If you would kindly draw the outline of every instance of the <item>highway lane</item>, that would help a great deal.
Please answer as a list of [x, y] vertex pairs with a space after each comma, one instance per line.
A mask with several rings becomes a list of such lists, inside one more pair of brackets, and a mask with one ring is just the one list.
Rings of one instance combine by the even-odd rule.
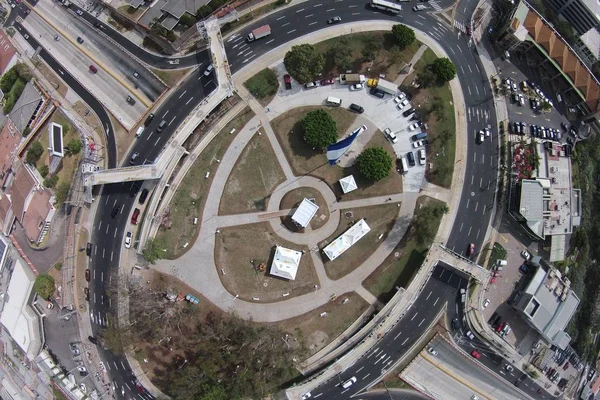
[[[359, 0], [325, 0], [300, 3], [270, 15], [225, 39], [225, 46], [232, 72], [235, 73], [265, 53], [292, 40], [320, 29], [329, 28], [325, 21], [332, 16], [340, 16], [343, 23], [376, 19], [399, 22], [429, 33], [444, 49], [456, 67], [465, 100], [465, 108], [455, 110], [467, 117], [467, 157], [458, 161], [466, 164], [465, 183], [462, 188], [461, 200], [457, 214], [456, 221], [446, 246], [465, 257], [470, 243], [475, 244], [475, 252], [470, 258], [475, 259], [480, 251], [490, 220], [493, 207], [499, 151], [497, 127], [493, 98], [488, 81], [474, 46], [470, 42], [470, 38], [456, 29], [452, 30], [434, 17], [426, 13], [413, 13], [408, 6], [397, 16], [371, 9], [366, 2]], [[250, 43], [245, 42], [246, 35], [254, 28], [268, 23], [274, 32], [269, 37]], [[492, 135], [479, 145], [476, 140], [477, 132], [489, 126], [492, 127]], [[476, 2], [465, 2], [466, 10], [474, 10]]]
[[[424, 334], [432, 320], [446, 304], [453, 304], [459, 293], [459, 289], [467, 286], [467, 277], [448, 268], [441, 262], [435, 268], [432, 275], [419, 296], [400, 321], [370, 350], [354, 364], [331, 380], [316, 388], [311, 391], [312, 398], [333, 399], [347, 399], [361, 392], [378, 380], [380, 376], [393, 367], [394, 363]], [[356, 377], [357, 382], [347, 389], [342, 389], [341, 384], [352, 377]]]

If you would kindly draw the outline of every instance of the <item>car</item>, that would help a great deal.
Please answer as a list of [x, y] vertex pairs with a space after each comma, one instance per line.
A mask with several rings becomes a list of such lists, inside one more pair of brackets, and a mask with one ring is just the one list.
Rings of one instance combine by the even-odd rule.
[[424, 149], [420, 149], [419, 151], [418, 149], [419, 164], [421, 165], [425, 165], [426, 161], [426, 154]]
[[565, 363], [563, 367], [563, 370], [567, 370], [568, 369], [570, 365], [568, 361], [566, 362]]
[[470, 243], [468, 247], [467, 254], [469, 256], [473, 255], [475, 251], [475, 247], [474, 243]]
[[511, 89], [513, 92], [517, 92], [518, 89], [516, 83], [513, 81], [511, 81]]
[[487, 127], [484, 129], [485, 135], [486, 137], [490, 137], [491, 135], [491, 129]]
[[87, 369], [83, 366], [78, 366], [77, 369], [80, 373], [80, 374], [88, 372], [87, 371]]
[[483, 302], [483, 307], [484, 309], [488, 307], [490, 303], [490, 300], [489, 299], [485, 299], [484, 304]]
[[80, 37], [76, 37], [78, 38], [76, 39], [79, 44], [83, 44], [84, 43], [84, 39]]
[[475, 359], [479, 359], [481, 357], [481, 353], [477, 352], [479, 351], [474, 350], [471, 352], [471, 356], [475, 358]]
[[327, 20], [327, 24], [336, 24], [341, 22], [342, 21], [341, 17], [337, 16], [330, 18]]
[[525, 104], [525, 98], [523, 94], [519, 94], [518, 98], [518, 102], [519, 106], [524, 106]]
[[370, 94], [379, 98], [384, 98], [385, 94], [383, 91], [374, 87], [370, 89]]
[[517, 104], [519, 103], [519, 99], [518, 94], [513, 92], [510, 97], [511, 101], [511, 103], [517, 103]]
[[409, 100], [407, 99], [402, 100], [397, 106], [398, 108], [399, 109], [401, 110], [409, 104]]
[[89, 301], [89, 289], [88, 287], [84, 287], [84, 293], [86, 301]]
[[412, 151], [406, 153], [406, 156], [409, 166], [415, 166], [415, 160], [414, 155]]
[[140, 214], [140, 210], [139, 208], [135, 208], [131, 218], [131, 222], [133, 225], [137, 225], [139, 216]]
[[89, 65], [89, 70], [90, 72], [95, 74], [96, 73], [98, 72], [96, 67], [93, 65]]
[[13, 7], [13, 10], [16, 6], [16, 4], [15, 3], [11, 3], [10, 5], [12, 9]]
[[131, 232], [127, 232], [125, 239], [125, 248], [129, 249], [131, 246], [132, 234]]
[[317, 87], [319, 86], [315, 83], [317, 82], [307, 82], [307, 84], [306, 82], [304, 86], [305, 88], [306, 89], [312, 89]]
[[520, 82], [521, 90], [525, 93], [529, 92], [528, 91], [528, 86], [526, 81], [522, 81]]
[[28, 34], [24, 34], [25, 41], [26, 40], [28, 40], [30, 38]]
[[101, 372], [106, 372], [106, 368], [103, 362], [99, 362], [100, 368], [103, 371]]
[[143, 205], [148, 195], [149, 191], [147, 188], [144, 188], [141, 193], [139, 199], [139, 203]]
[[349, 87], [349, 90], [352, 91], [356, 91], [363, 90], [365, 86], [361, 83], [357, 83], [359, 84], [354, 84]]
[[133, 71], [132, 76], [133, 74], [133, 77], [137, 79], [137, 77], [138, 79], [140, 75], [139, 74], [137, 71]]
[[341, 385], [343, 389], [347, 389], [355, 383], [357, 382], [357, 378], [353, 376], [354, 377], [352, 377], [346, 381], [341, 384], [343, 385]]
[[332, 79], [324, 79], [319, 82], [320, 84], [320, 86], [333, 85], [335, 83], [335, 79], [331, 78]]
[[471, 398], [471, 400], [479, 400], [479, 397], [476, 395], [472, 395]]
[[301, 397], [302, 400], [306, 400], [312, 397], [311, 392], [306, 392], [308, 393], [303, 394]]
[[524, 274], [527, 274], [528, 270], [528, 268], [526, 264], [522, 264], [519, 268], [519, 271]]
[[480, 130], [477, 134], [476, 138], [478, 143], [483, 143], [485, 138], [485, 135], [483, 130]]
[[289, 74], [285, 74], [284, 77], [284, 82], [286, 90], [291, 90], [292, 88], [291, 78]]
[[496, 326], [495, 330], [497, 333], [501, 332], [504, 327], [505, 323], [503, 322], [501, 322]]
[[507, 364], [505, 366], [505, 370], [509, 372], [513, 372], [514, 370], [514, 369], [511, 365]]
[[416, 112], [416, 110], [413, 107], [409, 108], [410, 109], [404, 111], [402, 115], [405, 117], [408, 117]]
[[427, 350], [431, 355], [436, 356], [438, 355], [438, 353], [433, 347], [429, 347]]
[[88, 336], [88, 339], [92, 344], [97, 345], [99, 344], [98, 340], [94, 337], [92, 336]]
[[415, 6], [411, 9], [415, 12], [423, 11], [428, 9], [428, 7], [424, 5], [417, 5]]
[[531, 258], [531, 254], [526, 250], [522, 250], [524, 251], [520, 251], [522, 252], [520, 253], [523, 258], [527, 261], [529, 261]]
[[87, 388], [85, 384], [84, 383], [80, 383], [79, 387], [80, 387], [82, 393], [87, 393]]
[[361, 106], [354, 103], [351, 103], [349, 107], [350, 110], [360, 114], [364, 112], [364, 108]]
[[154, 113], [150, 113], [146, 119], [144, 123], [145, 126], [148, 126], [153, 119], [154, 119], [155, 115]]
[[568, 132], [568, 126], [565, 122], [561, 122], [560, 127], [561, 125], [561, 127], [564, 132]]
[[426, 139], [422, 139], [424, 140], [419, 140], [412, 143], [412, 147], [416, 149], [417, 148], [424, 146], [428, 143]]
[[452, 328], [455, 330], [459, 330], [460, 328], [460, 322], [458, 318], [454, 318], [452, 321]]
[[54, 38], [55, 41], [59, 41], [60, 39], [59, 35], [55, 35]]
[[88, 281], [89, 283], [91, 276], [90, 271], [91, 270], [87, 269], [85, 271], [85, 277], [86, 281]]
[[409, 131], [413, 131], [419, 127], [419, 124], [418, 123], [415, 123], [411, 124], [408, 128]]
[[387, 137], [389, 141], [393, 144], [398, 142], [398, 139], [396, 135], [392, 132], [390, 128], [386, 128], [384, 131], [385, 136]]
[[129, 95], [127, 95], [126, 100], [126, 102], [130, 104], [130, 105], [134, 105], [136, 103], [135, 99], [134, 99]]
[[119, 205], [115, 205], [112, 210], [111, 212], [111, 216], [113, 219], [116, 218], [116, 217], [120, 210], [120, 206]]
[[204, 76], [209, 76], [214, 69], [214, 65], [212, 64], [210, 64], [204, 72]]
[[83, 16], [83, 11], [81, 10], [77, 10], [76, 13], [77, 15], [82, 16]]
[[405, 94], [402, 92], [400, 92], [397, 97], [394, 98], [394, 102], [396, 103], [400, 103], [401, 101], [406, 99], [406, 94]]
[[130, 159], [130, 165], [135, 165], [136, 161], [139, 157], [139, 152], [134, 152], [136, 153], [133, 153]]

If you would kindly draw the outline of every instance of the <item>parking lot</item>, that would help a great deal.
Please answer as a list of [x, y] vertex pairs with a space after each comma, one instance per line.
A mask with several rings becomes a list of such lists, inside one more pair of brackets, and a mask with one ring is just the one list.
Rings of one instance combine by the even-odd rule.
[[[409, 164], [408, 173], [403, 176], [403, 192], [418, 192], [424, 181], [425, 165], [420, 164], [418, 157], [418, 150], [425, 147], [414, 148], [412, 136], [422, 131], [420, 128], [408, 129], [416, 122], [409, 120], [411, 116], [405, 117], [402, 113], [411, 107], [410, 102], [400, 107], [401, 100], [396, 99], [397, 96], [385, 94], [383, 98], [370, 94], [370, 88], [366, 87], [366, 81], [362, 90], [350, 90], [350, 84], [342, 84], [338, 81], [331, 85], [319, 86], [307, 89], [297, 82], [292, 80], [292, 87], [288, 90], [282, 85], [274, 100], [267, 109], [268, 117], [272, 120], [289, 109], [312, 105], [327, 105], [326, 99], [331, 96], [342, 100], [341, 107], [349, 107], [352, 103], [360, 106], [365, 110], [348, 132], [340, 133], [340, 140], [348, 135], [364, 122], [364, 118], [369, 119], [382, 133], [388, 129], [398, 138], [392, 144], [397, 157], [406, 157], [407, 153], [412, 152], [415, 160], [414, 166]], [[282, 64], [275, 68], [282, 82], [285, 70]], [[348, 151], [360, 153], [353, 147], [362, 145], [358, 139]]]

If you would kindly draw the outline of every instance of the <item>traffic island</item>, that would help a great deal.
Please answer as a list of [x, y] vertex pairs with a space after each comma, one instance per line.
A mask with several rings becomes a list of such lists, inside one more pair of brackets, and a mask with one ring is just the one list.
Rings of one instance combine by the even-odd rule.
[[[309, 225], [311, 230], [316, 230], [324, 226], [327, 222], [329, 220], [330, 214], [327, 203], [321, 194], [317, 189], [309, 187], [303, 187], [293, 190], [284, 195], [280, 203], [279, 209], [284, 210], [290, 210], [297, 209], [304, 199], [308, 199], [317, 205], [318, 209], [316, 214], [311, 220]], [[281, 218], [283, 224], [290, 230], [294, 232], [303, 232], [304, 228], [299, 227], [291, 218], [292, 214], [288, 214], [287, 216]]]

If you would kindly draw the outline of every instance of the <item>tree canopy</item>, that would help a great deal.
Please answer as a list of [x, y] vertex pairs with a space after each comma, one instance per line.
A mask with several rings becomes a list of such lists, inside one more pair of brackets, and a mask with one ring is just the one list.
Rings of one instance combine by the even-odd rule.
[[439, 58], [434, 61], [431, 65], [431, 71], [435, 74], [437, 79], [439, 83], [447, 82], [453, 79], [456, 75], [456, 68], [454, 65], [449, 59], [444, 57], [445, 58]]
[[388, 176], [390, 170], [393, 164], [393, 159], [382, 147], [375, 147], [373, 148], [369, 148], [363, 151], [358, 157], [358, 168], [361, 174], [365, 176], [368, 179], [374, 181], [378, 181]]
[[324, 149], [331, 144], [336, 143], [338, 136], [336, 123], [327, 111], [320, 109], [318, 110], [310, 111], [301, 122], [305, 141], [313, 148]]
[[74, 138], [69, 141], [67, 145], [68, 150], [70, 154], [74, 155], [78, 154], [81, 150], [82, 146], [82, 142], [80, 139]]
[[152, 264], [155, 264], [156, 260], [161, 259], [163, 255], [164, 243], [159, 239], [153, 238], [147, 240], [146, 247], [143, 249], [142, 254], [145, 260]]
[[26, 158], [26, 162], [33, 165], [34, 164], [39, 160], [44, 151], [43, 147], [39, 141], [34, 141], [31, 145], [27, 152]]
[[417, 242], [420, 244], [427, 244], [432, 242], [437, 234], [438, 222], [441, 217], [449, 212], [449, 208], [444, 204], [442, 205], [427, 205], [418, 209], [415, 213], [413, 224]]
[[293, 46], [291, 50], [287, 52], [284, 58], [284, 65], [291, 76], [301, 83], [305, 83], [313, 80], [323, 69], [325, 60], [323, 55], [319, 52], [310, 44], [302, 44], [300, 45]]
[[51, 275], [45, 274], [41, 274], [36, 277], [34, 284], [34, 289], [42, 298], [47, 299], [54, 293], [55, 287], [55, 283], [54, 279]]
[[397, 43], [398, 47], [402, 50], [411, 44], [416, 40], [416, 36], [413, 29], [405, 25], [401, 24], [397, 24], [392, 27], [392, 34]]

